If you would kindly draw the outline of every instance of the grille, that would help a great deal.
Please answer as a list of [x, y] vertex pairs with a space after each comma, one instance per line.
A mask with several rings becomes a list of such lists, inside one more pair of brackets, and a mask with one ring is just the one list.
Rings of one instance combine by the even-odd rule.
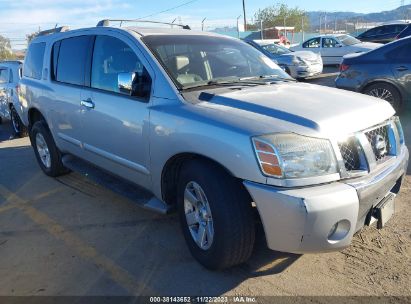
[[339, 144], [340, 151], [345, 165], [346, 170], [349, 171], [360, 170], [361, 168], [360, 153], [361, 149], [359, 146], [355, 137], [350, 137], [347, 141], [340, 143]]
[[386, 125], [387, 126], [382, 126], [367, 132], [365, 134], [372, 148], [377, 162], [381, 162], [384, 161], [388, 154], [391, 148], [391, 146], [389, 140], [388, 130], [388, 126]]

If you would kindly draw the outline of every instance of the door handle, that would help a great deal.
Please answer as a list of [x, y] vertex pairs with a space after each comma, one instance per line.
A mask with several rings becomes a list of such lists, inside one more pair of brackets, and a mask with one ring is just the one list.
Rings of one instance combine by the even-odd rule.
[[81, 101], [80, 105], [88, 108], [93, 109], [95, 105], [94, 104], [93, 102], [90, 98], [86, 100], [81, 100]]
[[408, 69], [408, 68], [404, 66], [399, 66], [401, 67], [397, 67], [396, 70], [401, 72], [409, 70]]

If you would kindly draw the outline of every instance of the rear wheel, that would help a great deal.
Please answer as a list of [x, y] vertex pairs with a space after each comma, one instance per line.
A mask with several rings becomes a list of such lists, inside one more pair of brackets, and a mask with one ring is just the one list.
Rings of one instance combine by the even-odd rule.
[[36, 121], [31, 129], [30, 136], [31, 143], [35, 153], [38, 162], [42, 170], [45, 174], [49, 176], [56, 177], [65, 174], [69, 172], [69, 170], [65, 168], [61, 160], [61, 154], [56, 145], [48, 128], [46, 123], [43, 121]]
[[247, 261], [252, 252], [255, 236], [254, 216], [248, 194], [238, 181], [225, 172], [222, 168], [210, 162], [201, 160], [193, 160], [186, 163], [182, 168], [178, 184], [178, 210], [183, 233], [191, 253], [204, 267], [211, 269], [221, 269], [230, 267]]
[[397, 88], [396, 89], [393, 85], [386, 83], [377, 83], [370, 85], [365, 88], [364, 93], [371, 96], [382, 99], [390, 103], [397, 113], [400, 113], [402, 109], [402, 102], [400, 93]]
[[24, 137], [28, 135], [27, 129], [22, 122], [16, 110], [12, 104], [10, 107], [11, 124], [12, 122], [13, 131], [16, 137]]

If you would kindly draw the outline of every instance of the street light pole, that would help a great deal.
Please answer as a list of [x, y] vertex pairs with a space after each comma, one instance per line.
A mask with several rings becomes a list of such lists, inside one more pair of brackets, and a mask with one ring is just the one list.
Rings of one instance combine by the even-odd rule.
[[204, 23], [206, 19], [206, 17], [202, 20], [201, 25], [202, 23], [202, 31], [204, 31]]
[[247, 31], [247, 26], [246, 15], [245, 0], [242, 0], [243, 8], [244, 25], [244, 31]]

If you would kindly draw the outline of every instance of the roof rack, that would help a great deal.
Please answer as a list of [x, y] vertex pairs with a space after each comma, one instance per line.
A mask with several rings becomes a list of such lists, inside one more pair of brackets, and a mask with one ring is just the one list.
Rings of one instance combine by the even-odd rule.
[[163, 22], [155, 21], [144, 20], [136, 19], [104, 19], [100, 21], [99, 21], [97, 25], [98, 26], [110, 26], [110, 22], [120, 22], [120, 28], [123, 22], [132, 22], [147, 23], [158, 24], [174, 26], [178, 26], [184, 29], [190, 30], [191, 29], [189, 25], [176, 24], [172, 23]]
[[43, 36], [56, 33], [66, 32], [70, 30], [71, 29], [67, 26], [60, 26], [62, 27], [57, 27], [52, 29], [46, 30], [40, 32], [35, 36]]

